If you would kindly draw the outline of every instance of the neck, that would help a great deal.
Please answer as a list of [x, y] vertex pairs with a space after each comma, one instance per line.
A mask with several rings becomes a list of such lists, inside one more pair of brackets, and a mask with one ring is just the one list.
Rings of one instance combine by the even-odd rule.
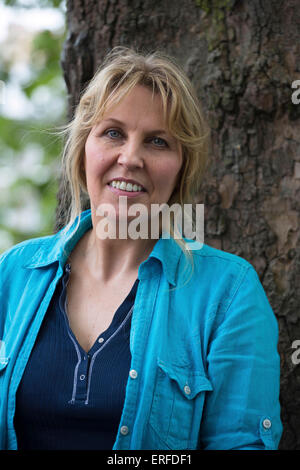
[[149, 238], [145, 239], [119, 238], [102, 238], [97, 235], [97, 219], [92, 215], [92, 228], [83, 236], [78, 245], [77, 258], [80, 265], [84, 267], [95, 280], [99, 280], [106, 282], [113, 280], [117, 281], [125, 276], [133, 276], [137, 277], [138, 269], [141, 263], [148, 258], [157, 240]]

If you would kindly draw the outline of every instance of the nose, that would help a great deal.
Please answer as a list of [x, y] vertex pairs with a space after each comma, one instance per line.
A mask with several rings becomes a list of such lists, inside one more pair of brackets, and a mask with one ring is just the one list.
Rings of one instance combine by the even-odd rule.
[[118, 157], [118, 163], [128, 169], [143, 168], [144, 166], [144, 162], [142, 152], [142, 150], [137, 142], [128, 142], [127, 144], [123, 146]]

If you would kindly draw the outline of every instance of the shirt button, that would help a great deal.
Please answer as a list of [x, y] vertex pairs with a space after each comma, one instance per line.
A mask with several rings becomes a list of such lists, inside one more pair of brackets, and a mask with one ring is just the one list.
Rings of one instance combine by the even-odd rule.
[[120, 430], [121, 434], [123, 435], [127, 435], [129, 431], [128, 427], [126, 426], [122, 426]]
[[135, 377], [136, 379], [138, 374], [136, 370], [132, 369], [130, 372], [130, 374], [129, 374], [131, 378], [135, 379]]
[[262, 425], [263, 423], [263, 427], [266, 429], [270, 429], [272, 425], [271, 421], [268, 419], [264, 419]]
[[85, 375], [83, 373], [81, 376], [80, 374], [80, 379], [81, 381], [85, 379]]
[[103, 339], [102, 337], [98, 339], [98, 342], [101, 343], [104, 341], [104, 337]]
[[188, 395], [192, 392], [191, 391], [190, 387], [186, 385], [184, 388], [184, 392]]

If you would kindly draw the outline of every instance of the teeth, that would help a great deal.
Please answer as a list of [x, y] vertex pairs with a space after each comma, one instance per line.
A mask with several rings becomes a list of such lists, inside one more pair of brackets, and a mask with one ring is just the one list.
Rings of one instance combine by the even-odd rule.
[[114, 187], [118, 189], [119, 189], [130, 192], [133, 191], [142, 191], [142, 187], [139, 185], [135, 184], [127, 183], [123, 181], [114, 180], [109, 184]]

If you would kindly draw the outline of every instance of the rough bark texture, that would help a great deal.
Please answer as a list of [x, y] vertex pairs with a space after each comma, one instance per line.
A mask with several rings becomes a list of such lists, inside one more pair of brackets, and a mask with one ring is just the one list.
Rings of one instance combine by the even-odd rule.
[[[68, 34], [62, 57], [62, 64], [69, 93], [69, 115], [71, 116], [79, 95], [106, 53], [115, 45], [135, 46], [143, 50], [161, 49], [176, 57], [193, 81], [202, 100], [212, 129], [211, 166], [203, 184], [200, 202], [205, 202], [205, 243], [241, 256], [253, 264], [258, 273], [279, 323], [279, 350], [281, 358], [281, 401], [284, 430], [279, 449], [300, 449], [300, 368], [292, 363], [292, 342], [300, 338], [300, 247], [299, 224], [300, 194], [300, 142], [299, 131], [300, 105], [291, 103], [292, 81], [300, 78], [300, 12], [298, 0], [253, 0], [249, 1], [219, 0], [69, 0], [67, 6]], [[57, 229], [65, 220], [57, 216]], [[62, 188], [57, 198], [65, 202]]]

